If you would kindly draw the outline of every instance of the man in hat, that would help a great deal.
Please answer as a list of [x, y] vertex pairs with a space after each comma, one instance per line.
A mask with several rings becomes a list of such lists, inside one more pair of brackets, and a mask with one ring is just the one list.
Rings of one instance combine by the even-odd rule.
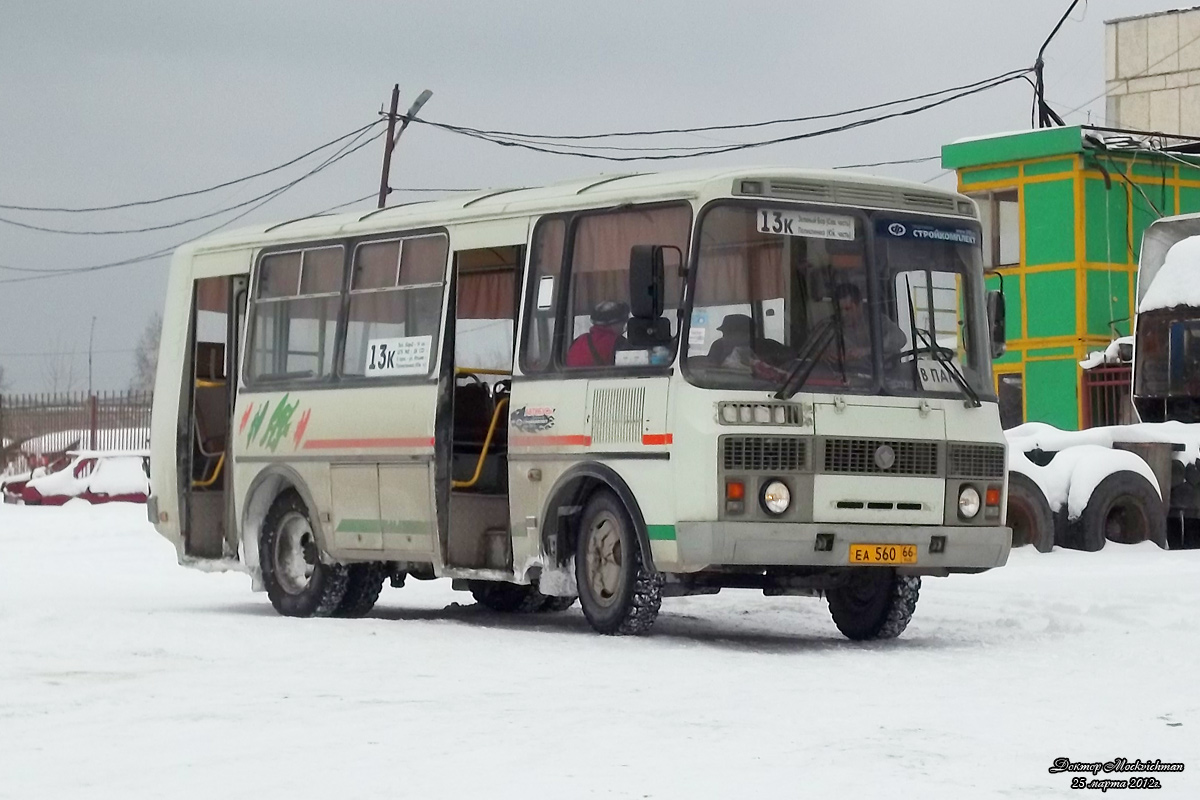
[[623, 334], [626, 323], [630, 315], [629, 304], [619, 301], [602, 301], [595, 306], [591, 314], [592, 326], [588, 332], [576, 338], [568, 349], [565, 362], [567, 367], [583, 367], [610, 366], [614, 364], [616, 351], [627, 348], [628, 343]]
[[747, 314], [734, 313], [725, 315], [718, 329], [721, 333], [721, 337], [713, 342], [707, 356], [709, 362], [715, 366], [736, 367], [748, 366], [751, 362], [755, 340], [753, 319]]

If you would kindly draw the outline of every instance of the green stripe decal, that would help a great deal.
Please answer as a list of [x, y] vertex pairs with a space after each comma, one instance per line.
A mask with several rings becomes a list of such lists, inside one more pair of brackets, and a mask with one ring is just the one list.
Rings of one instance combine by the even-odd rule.
[[407, 520], [384, 520], [344, 518], [338, 523], [336, 531], [346, 533], [377, 533], [402, 534], [426, 534], [431, 533], [431, 523]]
[[675, 525], [647, 525], [647, 532], [649, 540], [668, 541], [676, 541]]

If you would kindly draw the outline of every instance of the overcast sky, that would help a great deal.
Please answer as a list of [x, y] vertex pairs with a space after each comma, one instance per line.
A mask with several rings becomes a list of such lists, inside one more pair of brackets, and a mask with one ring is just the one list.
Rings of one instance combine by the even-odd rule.
[[[425, 87], [435, 94], [422, 113], [428, 119], [485, 128], [555, 133], [577, 133], [745, 122], [842, 110], [977, 80], [1033, 63], [1038, 47], [1069, 3], [1046, 0], [908, 0], [904, 2], [733, 2], [648, 0], [613, 2], [436, 2], [279, 0], [101, 1], [0, 0], [0, 204], [66, 206], [115, 204], [195, 189], [270, 167], [375, 119], [394, 82], [400, 84], [402, 110]], [[393, 163], [393, 187], [476, 187], [530, 185], [596, 173], [746, 163], [818, 167], [938, 155], [941, 145], [964, 136], [1029, 127], [1031, 88], [1020, 81], [921, 114], [808, 141], [661, 165], [620, 165], [508, 149], [420, 126], [409, 128]], [[130, 380], [137, 337], [164, 299], [167, 258], [83, 276], [0, 285], [0, 359], [11, 391], [42, 391], [71, 364], [78, 388], [85, 388], [89, 325], [95, 316], [94, 387], [123, 388]], [[1078, 7], [1047, 53], [1047, 96], [1060, 112], [1084, 105], [1066, 121], [1103, 123], [1103, 90], [1103, 20], [1177, 7], [1166, 0], [1093, 0]], [[27, 231], [0, 221], [0, 264], [34, 269], [85, 266], [153, 252], [209, 230], [232, 214], [180, 228], [136, 235], [74, 236]], [[304, 173], [302, 166], [191, 200], [101, 214], [53, 215], [0, 210], [0, 218], [72, 230], [146, 227], [192, 217], [259, 195]], [[378, 187], [382, 143], [376, 143], [317, 175], [235, 224], [293, 218], [365, 195]], [[870, 171], [952, 187], [936, 161]], [[764, 138], [754, 131], [698, 135], [677, 143], [699, 145]], [[393, 203], [418, 196], [396, 192]]]

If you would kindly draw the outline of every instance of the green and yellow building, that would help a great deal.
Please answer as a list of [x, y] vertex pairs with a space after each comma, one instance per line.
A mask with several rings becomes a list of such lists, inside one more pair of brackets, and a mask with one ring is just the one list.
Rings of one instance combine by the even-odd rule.
[[1200, 211], [1200, 157], [1148, 148], [1141, 137], [1122, 137], [1081, 126], [1026, 131], [958, 142], [942, 147], [942, 165], [957, 172], [959, 190], [979, 201], [984, 230], [985, 263], [996, 272], [989, 280], [990, 289], [1003, 286], [1007, 307], [1008, 352], [994, 367], [1006, 426], [1022, 421], [1043, 421], [1065, 429], [1078, 429], [1083, 418], [1082, 370], [1078, 363], [1088, 352], [1104, 348], [1112, 339], [1131, 333], [1137, 257], [1144, 229], [1159, 216]]

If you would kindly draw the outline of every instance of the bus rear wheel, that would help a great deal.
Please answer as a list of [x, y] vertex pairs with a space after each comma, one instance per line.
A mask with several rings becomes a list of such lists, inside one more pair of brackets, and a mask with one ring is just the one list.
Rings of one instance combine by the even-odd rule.
[[263, 583], [273, 606], [280, 615], [295, 617], [332, 617], [342, 604], [347, 591], [348, 571], [344, 565], [322, 564], [307, 507], [297, 492], [290, 490], [276, 498], [265, 518], [259, 542], [259, 554]]
[[583, 512], [577, 543], [575, 565], [580, 605], [590, 625], [601, 634], [634, 635], [647, 633], [657, 617], [661, 604], [662, 577], [644, 567], [639, 543], [627, 511], [617, 497], [609, 491], [603, 490], [592, 495]]
[[387, 574], [384, 565], [379, 563], [360, 563], [347, 566], [346, 592], [333, 616], [348, 618], [360, 618], [369, 613], [376, 603], [380, 594]]
[[830, 611], [838, 630], [849, 639], [859, 641], [896, 638], [904, 631], [910, 621], [918, 600], [921, 581], [919, 576], [899, 576], [893, 568], [865, 567], [853, 570], [845, 584], [825, 592]]

